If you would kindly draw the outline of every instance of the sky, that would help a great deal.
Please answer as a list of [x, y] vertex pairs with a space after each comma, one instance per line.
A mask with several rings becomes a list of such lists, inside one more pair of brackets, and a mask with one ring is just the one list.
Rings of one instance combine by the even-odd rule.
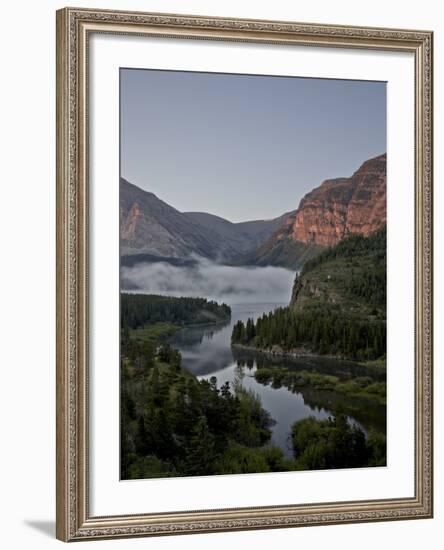
[[386, 152], [386, 82], [319, 79], [136, 69], [120, 69], [121, 175], [132, 183], [150, 192], [182, 212], [197, 211], [215, 214], [234, 222], [258, 219], [270, 219], [297, 208], [301, 198], [325, 179], [350, 176], [366, 159]]

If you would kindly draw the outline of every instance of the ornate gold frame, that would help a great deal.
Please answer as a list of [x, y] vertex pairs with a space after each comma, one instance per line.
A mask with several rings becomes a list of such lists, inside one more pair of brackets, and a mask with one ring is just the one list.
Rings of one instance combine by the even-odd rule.
[[[424, 518], [432, 517], [433, 502], [432, 487], [432, 206], [432, 32], [253, 20], [65, 8], [57, 12], [57, 490], [57, 537], [64, 541], [119, 537], [194, 533], [372, 521]], [[300, 44], [413, 52], [415, 58], [416, 76], [415, 80], [416, 208], [415, 217], [416, 257], [415, 458], [415, 497], [383, 500], [169, 513], [145, 514], [134, 516], [90, 517], [88, 510], [87, 330], [87, 254], [88, 242], [87, 219], [87, 107], [86, 85], [87, 39], [91, 32], [104, 32], [249, 42]]]

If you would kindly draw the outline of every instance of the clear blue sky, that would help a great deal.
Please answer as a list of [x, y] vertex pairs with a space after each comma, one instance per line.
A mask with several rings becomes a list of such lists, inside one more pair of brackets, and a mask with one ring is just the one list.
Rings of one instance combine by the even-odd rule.
[[297, 207], [302, 196], [326, 179], [351, 175], [363, 161], [386, 151], [386, 84], [382, 82], [355, 81], [149, 70], [141, 69], [121, 69], [121, 175], [136, 185], [153, 193], [180, 211], [203, 211], [219, 215], [232, 221], [273, 218]]

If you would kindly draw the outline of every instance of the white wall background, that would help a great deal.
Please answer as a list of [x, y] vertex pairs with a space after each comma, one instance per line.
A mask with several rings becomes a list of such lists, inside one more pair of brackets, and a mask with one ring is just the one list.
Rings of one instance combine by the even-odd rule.
[[[54, 0], [35, 2], [26, 0], [2, 6], [0, 111], [2, 195], [0, 220], [1, 250], [3, 265], [1, 272], [1, 359], [2, 381], [0, 387], [1, 422], [0, 511], [2, 522], [2, 546], [7, 549], [24, 548], [51, 548], [62, 544], [54, 539], [55, 491], [55, 423], [54, 419], [55, 373], [55, 253], [55, 10], [65, 4]], [[444, 160], [437, 152], [443, 151], [444, 25], [439, 0], [405, 1], [369, 0], [358, 2], [351, 0], [313, 0], [309, 2], [251, 0], [163, 0], [89, 1], [81, 2], [71, 1], [68, 5], [116, 9], [123, 9], [360, 25], [430, 29], [435, 31], [435, 264], [436, 300], [435, 419], [436, 433], [435, 456], [435, 518], [430, 520], [233, 533], [84, 543], [99, 548], [114, 548], [198, 549], [250, 545], [257, 549], [295, 546], [303, 548], [337, 550], [387, 548], [396, 545], [408, 550], [424, 546], [432, 550], [441, 549], [444, 532], [444, 436], [444, 408], [441, 393], [444, 381], [442, 333], [444, 329], [444, 296], [439, 281], [444, 279], [444, 259], [442, 244], [444, 237], [444, 195], [441, 183], [444, 169]]]

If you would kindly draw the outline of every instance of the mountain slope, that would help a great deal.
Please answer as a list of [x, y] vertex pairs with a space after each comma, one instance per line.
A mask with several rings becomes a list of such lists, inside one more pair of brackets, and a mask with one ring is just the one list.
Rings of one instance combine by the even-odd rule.
[[350, 234], [368, 235], [375, 231], [386, 223], [386, 154], [367, 160], [350, 178], [338, 178], [324, 181], [321, 185], [304, 196], [297, 209], [289, 214], [281, 228], [274, 233], [269, 240], [259, 247], [250, 257], [250, 262], [259, 265], [281, 265], [296, 268], [315, 255], [324, 247], [333, 246]]
[[142, 190], [121, 177], [120, 184], [120, 231], [122, 263], [127, 266], [143, 261], [151, 262], [161, 260], [179, 264], [189, 261], [191, 256], [201, 256], [212, 260], [231, 261], [248, 251], [254, 250], [269, 238], [283, 223], [286, 215], [270, 220], [262, 220], [234, 223], [212, 214], [197, 212], [182, 213], [161, 200], [152, 193]]
[[230, 246], [236, 250], [237, 254], [241, 254], [253, 250], [265, 242], [277, 229], [281, 227], [289, 213], [284, 214], [277, 218], [269, 220], [255, 220], [251, 221], [234, 223], [215, 215], [202, 212], [186, 212], [185, 215], [193, 221], [211, 232], [216, 232], [222, 240], [230, 243]]
[[214, 258], [214, 237], [210, 235], [199, 225], [180, 212], [159, 199], [153, 194], [143, 190], [121, 178], [120, 183], [120, 224], [121, 252], [122, 256], [139, 254], [177, 258], [185, 257], [191, 254], [196, 254], [210, 258]]
[[386, 154], [367, 160], [350, 178], [340, 178], [326, 181], [303, 198], [297, 211], [288, 221], [290, 231], [289, 235], [294, 240], [322, 246], [332, 246], [336, 244], [346, 236], [354, 233], [368, 235], [386, 223]]
[[306, 355], [310, 354], [331, 355], [360, 360], [377, 360], [383, 365], [386, 351], [386, 230], [385, 226], [367, 237], [357, 234], [349, 236], [333, 247], [327, 249], [305, 264], [301, 273], [296, 276], [289, 306], [264, 315], [255, 322], [251, 319], [245, 324], [240, 320], [233, 329], [232, 340], [234, 344], [246, 345], [276, 354]]
[[297, 275], [294, 283], [290, 305], [294, 310], [302, 312], [308, 309], [320, 306], [339, 308], [344, 315], [360, 316], [365, 318], [376, 316], [385, 319], [386, 303], [386, 225], [367, 237], [357, 234], [349, 236], [333, 247], [325, 250], [305, 264], [301, 272]]
[[302, 198], [298, 209], [271, 220], [258, 220], [239, 223], [233, 223], [220, 217], [202, 212], [180, 212], [155, 196], [122, 179], [120, 185], [120, 222], [122, 262], [128, 265], [142, 261], [155, 261], [160, 258], [166, 261], [190, 261], [194, 255], [214, 260], [241, 265], [271, 265], [298, 268], [326, 247], [333, 246], [349, 235], [354, 234], [369, 235], [386, 223], [386, 154], [367, 160], [351, 177], [327, 180]]
[[281, 238], [282, 227], [280, 230], [262, 245], [252, 252], [243, 257], [239, 263], [249, 264], [259, 266], [268, 266], [266, 265], [285, 267], [292, 269], [298, 268], [306, 262], [317, 255], [323, 248], [317, 245], [309, 244], [286, 237]]

